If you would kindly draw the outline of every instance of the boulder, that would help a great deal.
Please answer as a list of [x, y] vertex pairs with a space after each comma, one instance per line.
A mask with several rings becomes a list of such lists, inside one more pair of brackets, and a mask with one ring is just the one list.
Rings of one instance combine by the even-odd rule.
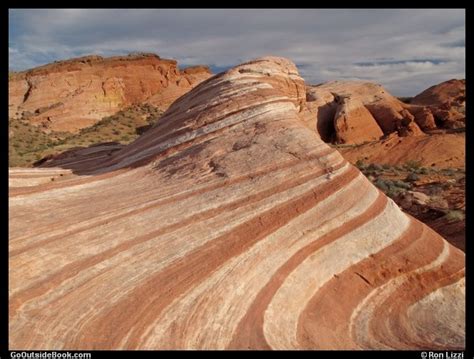
[[336, 142], [340, 143], [353, 144], [377, 140], [384, 135], [376, 121], [368, 110], [361, 104], [359, 100], [348, 98], [344, 98], [339, 102], [334, 119], [334, 125], [336, 136]]

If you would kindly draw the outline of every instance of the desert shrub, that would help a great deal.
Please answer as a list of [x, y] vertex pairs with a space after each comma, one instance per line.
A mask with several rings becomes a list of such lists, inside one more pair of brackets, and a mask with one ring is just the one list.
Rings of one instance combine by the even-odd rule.
[[420, 168], [421, 167], [421, 163], [420, 161], [410, 160], [405, 163], [404, 167], [409, 170], [416, 170]]
[[367, 168], [367, 164], [362, 159], [358, 159], [356, 163], [355, 164], [357, 168], [361, 170]]
[[454, 169], [448, 168], [449, 169], [445, 169], [441, 172], [445, 175], [450, 176], [454, 176], [455, 174], [455, 173]]
[[423, 167], [421, 167], [417, 172], [417, 173], [426, 175], [427, 173], [428, 175], [429, 171], [427, 168]]
[[369, 170], [378, 171], [382, 171], [383, 169], [384, 168], [380, 165], [376, 164], [371, 164], [367, 167]]
[[457, 210], [449, 210], [444, 216], [445, 219], [449, 221], [460, 221], [465, 219], [465, 215], [463, 211]]
[[374, 183], [379, 189], [386, 193], [387, 192], [389, 191], [391, 182], [390, 180], [385, 180], [378, 178]]
[[407, 190], [411, 189], [411, 185], [410, 184], [400, 180], [396, 180], [392, 181], [393, 185], [399, 188], [405, 189]]
[[390, 169], [392, 167], [388, 164], [382, 164], [382, 168], [386, 170]]
[[405, 180], [406, 181], [410, 182], [414, 182], [419, 180], [419, 176], [416, 173], [412, 172], [408, 174]]
[[390, 197], [393, 198], [397, 197], [399, 194], [404, 193], [407, 191], [404, 189], [393, 186], [391, 187], [389, 187], [389, 189], [385, 194]]
[[400, 194], [404, 193], [412, 187], [408, 184], [398, 180], [392, 180], [386, 179], [386, 180], [379, 178], [374, 183], [376, 186], [388, 196], [392, 198], [396, 198]]
[[432, 185], [427, 188], [428, 195], [433, 196], [437, 196], [443, 193], [443, 189], [441, 184], [434, 184], [436, 185]]

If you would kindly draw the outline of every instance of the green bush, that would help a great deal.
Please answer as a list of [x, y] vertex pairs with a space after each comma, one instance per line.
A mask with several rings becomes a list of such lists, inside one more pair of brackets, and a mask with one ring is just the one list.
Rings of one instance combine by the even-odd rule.
[[447, 220], [451, 222], [452, 221], [460, 221], [465, 219], [465, 215], [463, 211], [457, 210], [451, 210], [446, 213], [444, 217]]
[[407, 161], [404, 166], [405, 168], [410, 170], [411, 169], [416, 170], [420, 168], [421, 167], [421, 163], [420, 161], [410, 160], [411, 161]]
[[419, 176], [416, 173], [412, 172], [410, 173], [409, 173], [405, 180], [410, 182], [414, 182], [419, 180]]
[[366, 168], [367, 166], [367, 164], [363, 161], [365, 160], [360, 159], [356, 161], [355, 166], [360, 169], [361, 169], [361, 170]]
[[394, 198], [400, 194], [401, 193], [405, 193], [406, 191], [406, 190], [401, 188], [395, 187], [390, 187], [388, 191], [387, 190], [386, 195], [392, 198]]
[[383, 169], [384, 168], [380, 165], [376, 164], [371, 164], [367, 167], [369, 170], [378, 171], [382, 171]]
[[393, 185], [400, 188], [408, 190], [411, 189], [411, 185], [408, 183], [404, 182], [400, 180], [396, 180], [392, 181]]
[[384, 180], [379, 178], [374, 183], [376, 186], [388, 196], [392, 198], [396, 198], [399, 194], [407, 192], [405, 191], [411, 188], [411, 186], [410, 185], [398, 180], [393, 181], [388, 179]]
[[390, 187], [390, 180], [377, 179], [374, 183], [377, 187], [385, 193], [389, 191]]

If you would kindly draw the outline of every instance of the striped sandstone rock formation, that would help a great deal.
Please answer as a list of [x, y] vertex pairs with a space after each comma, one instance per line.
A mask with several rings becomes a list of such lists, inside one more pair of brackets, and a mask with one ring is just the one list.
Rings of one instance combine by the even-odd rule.
[[238, 348], [243, 349], [351, 349], [402, 348], [463, 349], [464, 343], [464, 254], [422, 223], [406, 215], [359, 172], [301, 122], [306, 100], [305, 85], [293, 63], [285, 59], [269, 57], [243, 64], [203, 82], [172, 105], [157, 125], [131, 144], [107, 156], [90, 157], [82, 164], [79, 157], [62, 168], [10, 169], [9, 229], [10, 237], [10, 349], [161, 349], [165, 348], [208, 349]]

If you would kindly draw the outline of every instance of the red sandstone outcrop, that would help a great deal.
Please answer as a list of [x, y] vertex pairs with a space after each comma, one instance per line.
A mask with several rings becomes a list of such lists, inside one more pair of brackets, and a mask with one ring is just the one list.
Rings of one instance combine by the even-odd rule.
[[10, 349], [156, 349], [175, 348], [198, 349], [298, 349], [410, 349], [455, 350], [464, 348], [464, 311], [465, 305], [464, 254], [422, 223], [405, 214], [335, 150], [324, 143], [315, 132], [302, 125], [306, 103], [305, 85], [294, 64], [283, 58], [267, 57], [243, 64], [204, 82], [172, 104], [159, 123], [131, 144], [107, 156], [82, 164], [78, 158], [69, 168], [10, 169], [9, 227]]
[[336, 142], [341, 143], [360, 143], [360, 142], [377, 140], [384, 135], [376, 121], [369, 111], [363, 105], [358, 99], [342, 98], [339, 102], [334, 119], [334, 125], [336, 137]]
[[[407, 105], [388, 93], [383, 87], [377, 84], [357, 81], [333, 81], [319, 85], [307, 87], [307, 110], [304, 120], [310, 127], [314, 125], [324, 141], [328, 142], [351, 143], [359, 143], [376, 140], [382, 136], [396, 132], [401, 136], [410, 136], [423, 134], [422, 130], [436, 128], [433, 117], [423, 111], [423, 107]], [[345, 123], [351, 123], [351, 126], [341, 126], [339, 113], [344, 109], [341, 107], [351, 102], [351, 111], [345, 115]]]
[[459, 80], [453, 79], [431, 87], [414, 97], [410, 103], [416, 105], [427, 107], [432, 113], [441, 127], [450, 128], [456, 128], [465, 127], [465, 80]]
[[[373, 140], [381, 130], [385, 136], [395, 132], [401, 137], [421, 135], [425, 132], [431, 132], [437, 129], [452, 129], [465, 127], [465, 80], [451, 80], [430, 88], [413, 98], [409, 104], [402, 102], [387, 92], [382, 86], [372, 83], [353, 81], [334, 81], [315, 86], [307, 86], [307, 107], [303, 120], [309, 128], [315, 127], [325, 142], [354, 143], [360, 143]], [[341, 110], [340, 99], [352, 103], [352, 116], [346, 114], [344, 122], [354, 124], [351, 126], [341, 126], [338, 114]]]
[[209, 68], [198, 66], [179, 71], [176, 61], [163, 59], [153, 53], [127, 56], [105, 58], [98, 56], [89, 56], [58, 62], [15, 74], [9, 79], [9, 117], [28, 116], [33, 123], [42, 125], [52, 130], [73, 132], [93, 124], [102, 118], [113, 114], [127, 106], [148, 102], [164, 110], [175, 100], [199, 83], [211, 76]]
[[465, 154], [466, 144], [465, 133], [443, 133], [412, 137], [410, 136], [401, 138], [394, 134], [376, 142], [368, 143], [353, 147], [346, 147], [338, 149], [345, 158], [354, 164], [359, 158], [368, 163], [389, 164], [394, 166], [399, 165], [403, 165], [407, 162], [417, 162], [422, 166], [428, 167], [451, 168], [465, 168], [466, 162]]

